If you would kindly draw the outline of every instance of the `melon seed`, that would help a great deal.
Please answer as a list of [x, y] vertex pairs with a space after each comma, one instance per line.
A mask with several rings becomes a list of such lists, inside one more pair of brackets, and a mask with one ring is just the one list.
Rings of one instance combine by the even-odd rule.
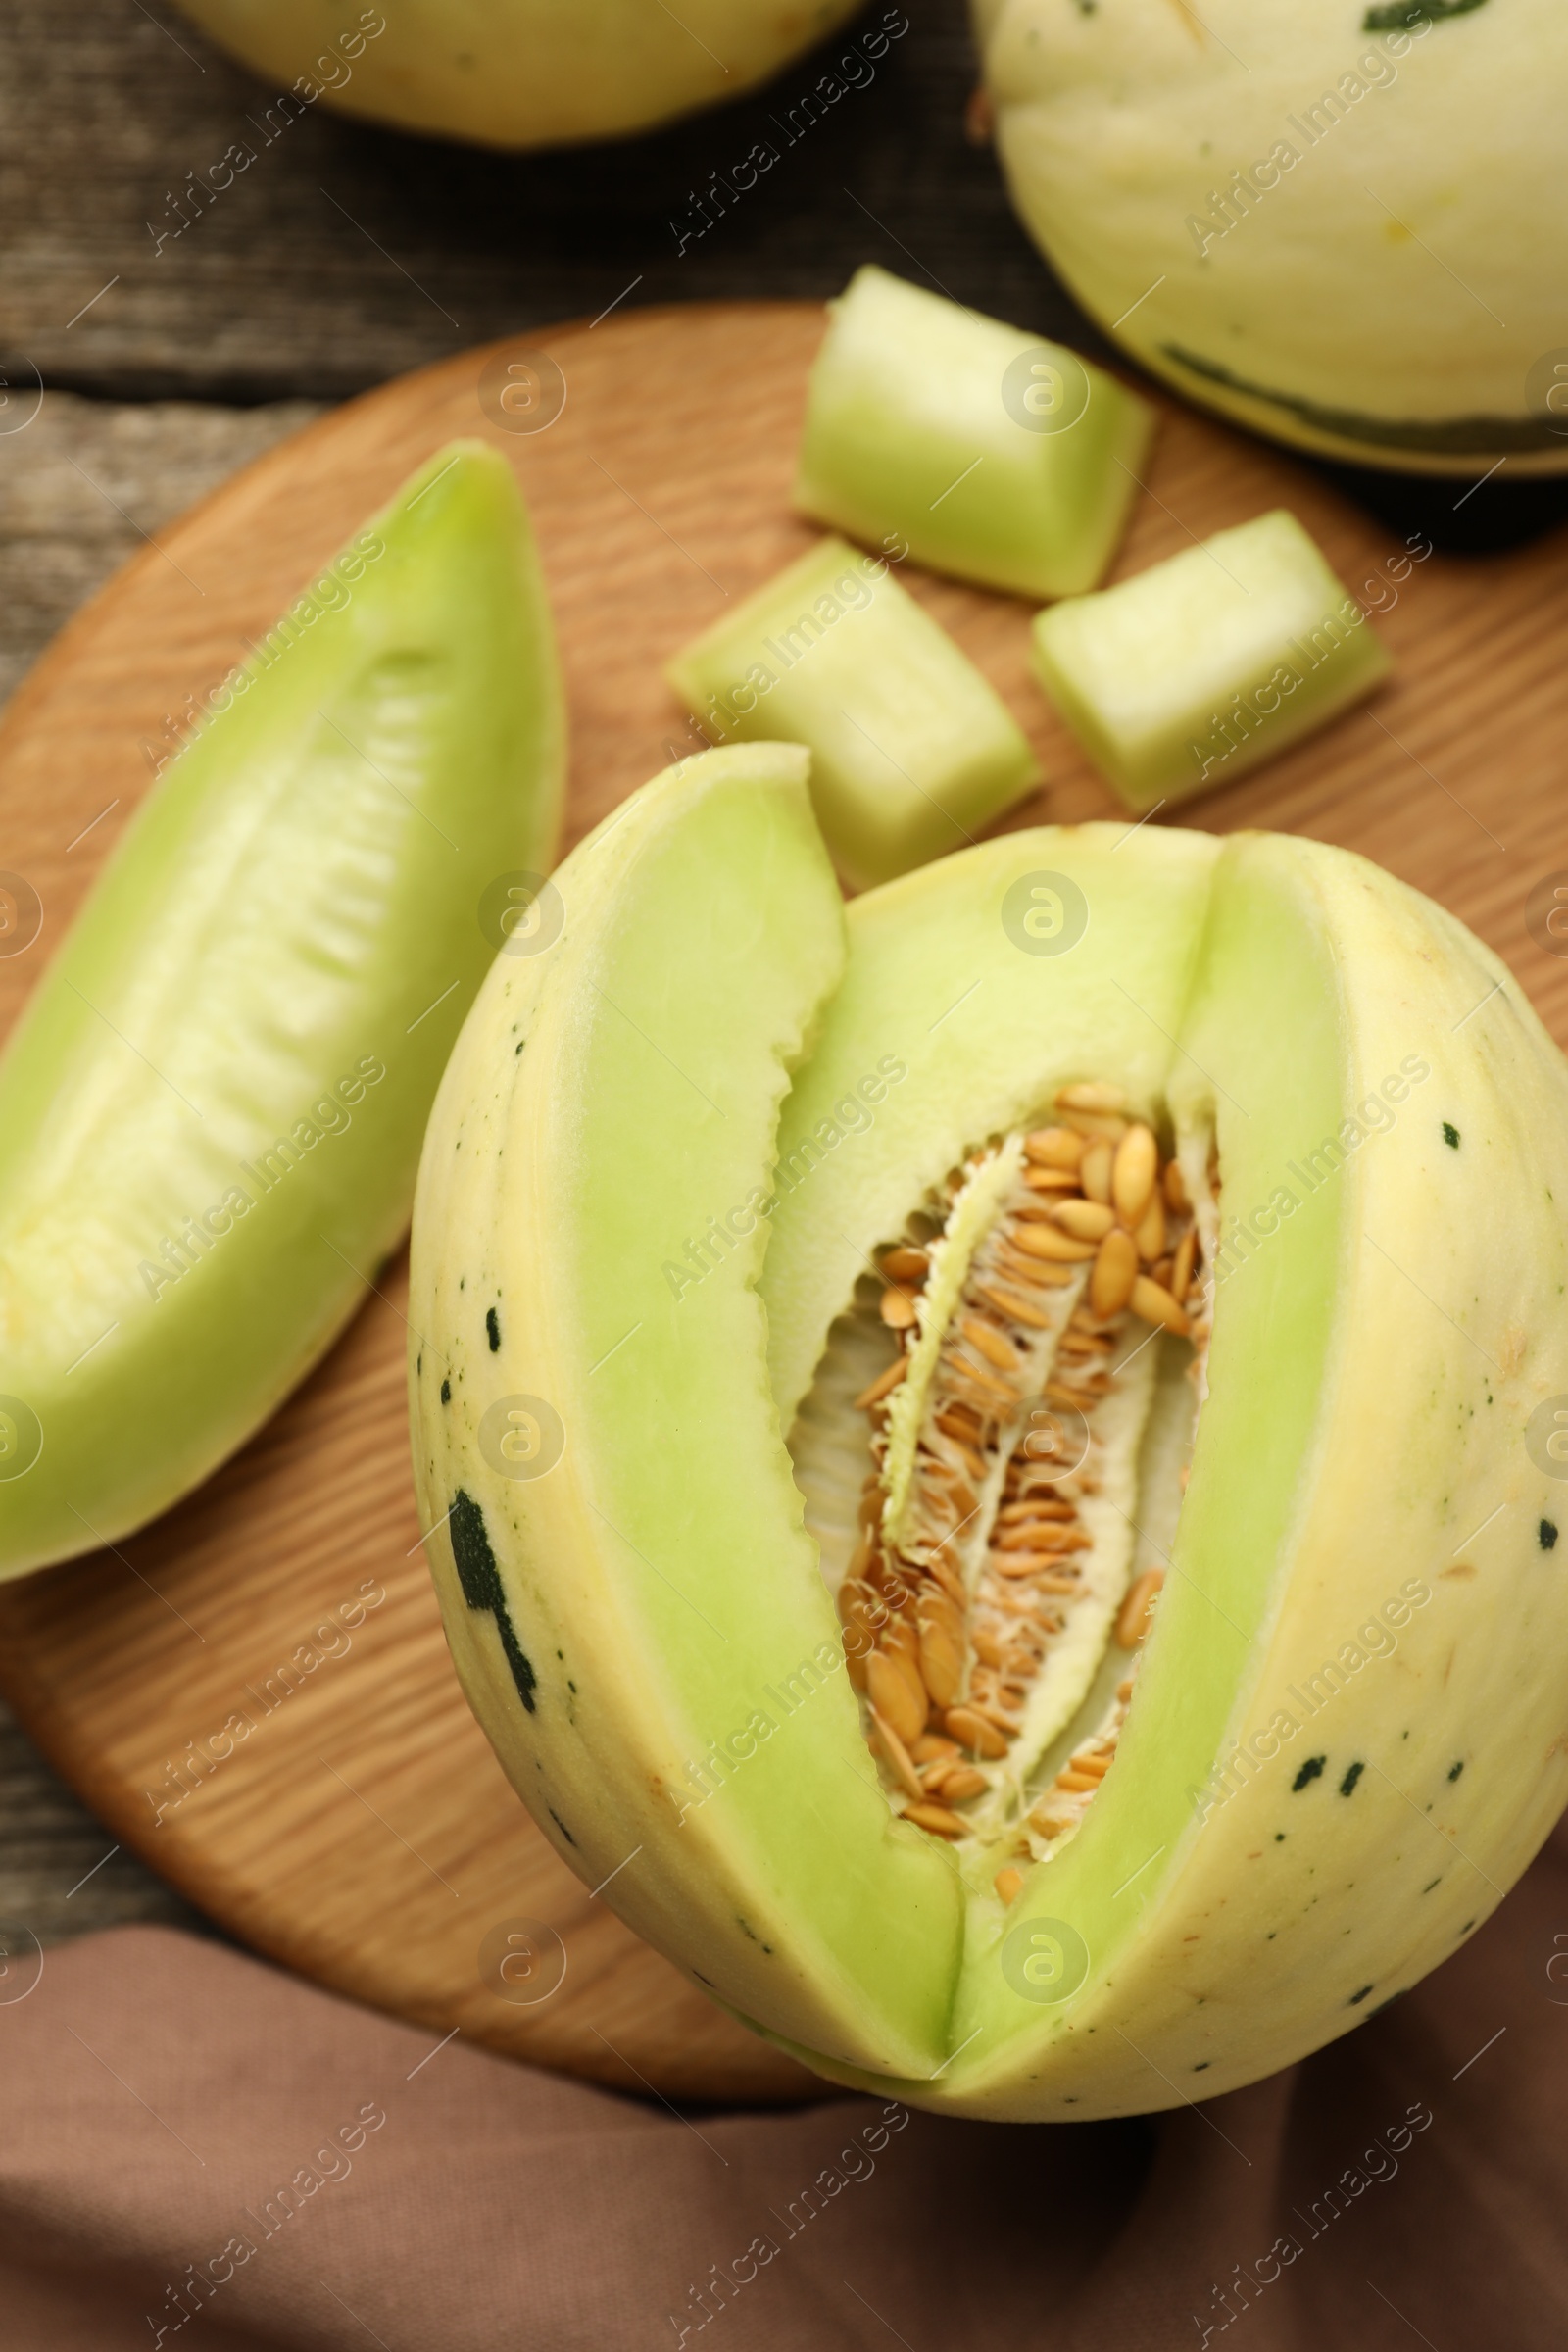
[[1158, 1187], [1151, 1189], [1144, 1214], [1133, 1231], [1140, 1258], [1146, 1263], [1152, 1264], [1163, 1256], [1166, 1245], [1166, 1223], [1162, 1197]]
[[1080, 1199], [1062, 1200], [1054, 1210], [1055, 1221], [1068, 1233], [1079, 1240], [1098, 1243], [1110, 1231], [1116, 1221], [1114, 1211], [1107, 1204]]
[[965, 1835], [965, 1824], [960, 1818], [942, 1806], [928, 1800], [906, 1805], [904, 1817], [921, 1828], [943, 1837], [958, 1840]]
[[1048, 1167], [1071, 1171], [1076, 1170], [1084, 1155], [1084, 1139], [1068, 1128], [1057, 1126], [1035, 1132], [1024, 1138], [1024, 1150], [1029, 1162]]
[[950, 1706], [958, 1698], [963, 1677], [963, 1662], [960, 1648], [947, 1626], [933, 1616], [922, 1618], [919, 1637], [919, 1666], [922, 1679], [933, 1702], [942, 1709]]
[[893, 1656], [879, 1649], [871, 1655], [867, 1664], [867, 1685], [873, 1710], [887, 1722], [906, 1744], [918, 1739], [924, 1729], [927, 1710], [923, 1691], [916, 1697], [912, 1678], [906, 1677]]
[[1130, 1588], [1123, 1601], [1115, 1626], [1115, 1641], [1123, 1650], [1132, 1650], [1139, 1646], [1148, 1634], [1154, 1602], [1164, 1583], [1164, 1571], [1153, 1568], [1140, 1576]]
[[1096, 1314], [1105, 1318], [1121, 1310], [1132, 1298], [1139, 1276], [1139, 1258], [1137, 1245], [1130, 1234], [1119, 1228], [1107, 1233], [1100, 1246], [1090, 1280], [1090, 1300]]
[[971, 1316], [962, 1319], [960, 1327], [965, 1339], [995, 1366], [1008, 1372], [1015, 1372], [1019, 1365], [1017, 1352], [995, 1326], [979, 1317]]
[[1047, 1195], [1056, 1193], [1075, 1193], [1079, 1184], [1076, 1171], [1032, 1165], [1024, 1171], [1023, 1181], [1031, 1190]]
[[1137, 1226], [1156, 1185], [1158, 1173], [1158, 1153], [1154, 1136], [1147, 1124], [1140, 1122], [1130, 1127], [1117, 1145], [1112, 1173], [1112, 1199], [1118, 1213], [1129, 1226]]
[[1050, 1329], [1051, 1318], [1032, 1303], [995, 1286], [983, 1286], [979, 1287], [979, 1296], [1007, 1318], [1033, 1329]]
[[910, 1795], [918, 1799], [925, 1793], [920, 1777], [916, 1772], [905, 1743], [884, 1717], [873, 1708], [873, 1723], [876, 1736], [885, 1756], [896, 1777]]
[[1109, 1142], [1094, 1143], [1086, 1152], [1080, 1169], [1080, 1180], [1084, 1196], [1092, 1200], [1109, 1204], [1111, 1200], [1111, 1187], [1113, 1152]]
[[944, 1718], [946, 1729], [964, 1748], [992, 1760], [998, 1760], [1006, 1754], [1007, 1740], [1001, 1731], [980, 1714], [967, 1707], [949, 1707]]
[[1052, 1224], [1031, 1224], [1019, 1225], [1010, 1237], [1010, 1246], [1028, 1257], [1058, 1262], [1086, 1262], [1096, 1254], [1094, 1245], [1088, 1241], [1075, 1239]]
[[1134, 1311], [1146, 1321], [1161, 1326], [1178, 1336], [1187, 1337], [1191, 1329], [1189, 1318], [1172, 1295], [1140, 1273], [1131, 1287], [1130, 1301]]

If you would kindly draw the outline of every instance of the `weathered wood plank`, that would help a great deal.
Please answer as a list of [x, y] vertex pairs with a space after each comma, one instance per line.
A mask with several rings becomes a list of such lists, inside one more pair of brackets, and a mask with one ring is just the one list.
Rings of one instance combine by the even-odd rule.
[[[226, 61], [159, 0], [15, 0], [0, 16], [0, 316], [16, 380], [30, 361], [52, 382], [108, 393], [204, 393], [223, 399], [344, 394], [476, 342], [626, 302], [828, 294], [865, 258], [919, 274], [1022, 323], [1087, 335], [1013, 221], [992, 157], [965, 141], [961, 114], [975, 75], [962, 0], [908, 0], [908, 28], [865, 80], [809, 122], [800, 105], [858, 29], [794, 66], [760, 95], [625, 145], [514, 158], [402, 136], [331, 117], [319, 105], [282, 128], [273, 91]], [[705, 231], [693, 199], [761, 140], [780, 160]], [[238, 142], [256, 159], [205, 206], [190, 192]]]

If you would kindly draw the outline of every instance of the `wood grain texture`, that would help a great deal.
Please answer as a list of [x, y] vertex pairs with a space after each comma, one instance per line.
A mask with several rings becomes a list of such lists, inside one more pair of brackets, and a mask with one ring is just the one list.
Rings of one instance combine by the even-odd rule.
[[[466, 347], [612, 303], [831, 294], [867, 258], [949, 285], [963, 299], [1081, 343], [1095, 334], [1042, 264], [1013, 217], [993, 156], [965, 140], [962, 112], [977, 75], [964, 0], [910, 0], [908, 31], [808, 122], [803, 101], [886, 8], [876, 0], [829, 41], [740, 101], [624, 142], [514, 157], [359, 123], [318, 106], [285, 123], [278, 89], [228, 59], [165, 0], [9, 0], [0, 18], [0, 341], [21, 385], [34, 365], [51, 384], [115, 397], [341, 397]], [[780, 159], [737, 201], [712, 192], [760, 140]], [[255, 157], [223, 189], [213, 172], [234, 145]], [[710, 228], [692, 200], [708, 189]]]
[[[672, 2095], [763, 2099], [808, 2095], [807, 2079], [728, 2022], [568, 1876], [515, 1803], [458, 1692], [418, 1546], [404, 1416], [404, 1273], [393, 1265], [337, 1349], [270, 1427], [186, 1505], [122, 1547], [0, 1592], [0, 1681], [25, 1726], [115, 1833], [237, 1936], [331, 1986], [540, 2062]], [[815, 306], [760, 304], [635, 314], [542, 338], [566, 378], [565, 410], [547, 432], [510, 435], [480, 407], [479, 378], [498, 355], [473, 352], [375, 392], [280, 445], [144, 550], [71, 625], [15, 700], [0, 730], [0, 863], [30, 877], [47, 909], [39, 946], [0, 964], [0, 1021], [10, 1023], [49, 945], [149, 777], [144, 746], [221, 674], [371, 507], [450, 435], [480, 432], [514, 460], [533, 510], [558, 614], [573, 725], [571, 840], [691, 740], [660, 678], [663, 659], [809, 542], [786, 502], [807, 368], [821, 325]], [[1490, 559], [1429, 558], [1383, 590], [1400, 544], [1282, 457], [1169, 409], [1116, 570], [1128, 572], [1282, 501], [1299, 513], [1350, 587], [1396, 598], [1378, 624], [1397, 662], [1394, 683], [1367, 709], [1193, 811], [1213, 828], [1270, 825], [1360, 849], [1452, 907], [1507, 957], [1558, 1037], [1568, 1037], [1568, 965], [1530, 940], [1524, 916], [1531, 885], [1567, 862], [1559, 777], [1568, 721], [1568, 573], [1561, 540]], [[1113, 803], [1033, 689], [1026, 670], [1028, 608], [906, 570], [909, 585], [985, 668], [1035, 740], [1048, 783], [1017, 823], [1114, 814]], [[563, 1939], [568, 1967], [561, 1989], [535, 2006], [503, 1998], [481, 1972], [480, 1944], [519, 1917], [543, 1922]], [[254, 1729], [181, 1794], [179, 1760], [237, 1714]], [[316, 1632], [367, 1585], [383, 1594], [347, 1636]]]

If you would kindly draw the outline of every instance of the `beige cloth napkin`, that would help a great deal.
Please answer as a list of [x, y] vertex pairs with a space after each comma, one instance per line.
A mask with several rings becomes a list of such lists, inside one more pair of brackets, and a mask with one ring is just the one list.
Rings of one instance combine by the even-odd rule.
[[1155, 2118], [1063, 2128], [989, 2126], [839, 2095], [801, 2112], [671, 2114], [382, 2018], [217, 1945], [161, 1929], [122, 1929], [51, 1952], [32, 1990], [15, 1962], [0, 1989], [0, 2345], [8, 2352], [330, 2347], [332, 2352], [1155, 2352], [1206, 2343], [1250, 2352], [1562, 2351], [1568, 2342], [1568, 1838], [1561, 1830], [1518, 1891], [1437, 1976], [1315, 2058], [1254, 2089]]

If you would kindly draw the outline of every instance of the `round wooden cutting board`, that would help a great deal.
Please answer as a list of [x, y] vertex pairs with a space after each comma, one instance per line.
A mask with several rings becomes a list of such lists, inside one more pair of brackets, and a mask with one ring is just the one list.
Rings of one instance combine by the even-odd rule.
[[[266, 1431], [186, 1504], [122, 1546], [0, 1590], [0, 1686], [45, 1752], [122, 1840], [241, 1939], [338, 1990], [539, 2063], [675, 2097], [773, 2100], [811, 2095], [812, 2081], [722, 2015], [565, 1871], [510, 1791], [455, 1683], [420, 1547], [404, 1417], [404, 1272], [395, 1265], [336, 1349]], [[807, 370], [822, 326], [815, 306], [763, 305], [646, 312], [466, 355], [358, 400], [276, 448], [137, 557], [64, 632], [0, 725], [0, 868], [30, 882], [45, 910], [38, 940], [0, 962], [0, 1024], [8, 1025], [149, 777], [170, 730], [400, 480], [452, 435], [484, 435], [514, 462], [531, 506], [555, 601], [572, 712], [572, 785], [566, 846], [693, 740], [661, 680], [664, 659], [810, 542], [787, 501]], [[1451, 907], [1506, 956], [1558, 1037], [1568, 1037], [1568, 966], [1526, 927], [1531, 889], [1567, 865], [1568, 552], [1561, 537], [1504, 557], [1423, 560], [1281, 456], [1169, 406], [1117, 574], [1283, 502], [1298, 511], [1349, 587], [1376, 606], [1396, 674], [1374, 703], [1268, 768], [1185, 812], [1212, 828], [1261, 824], [1362, 850]], [[1016, 823], [1113, 815], [1117, 808], [1029, 682], [1026, 607], [912, 572], [907, 582], [990, 675], [1037, 743], [1048, 784]], [[180, 1761], [238, 1713], [254, 1728], [205, 1778]]]

